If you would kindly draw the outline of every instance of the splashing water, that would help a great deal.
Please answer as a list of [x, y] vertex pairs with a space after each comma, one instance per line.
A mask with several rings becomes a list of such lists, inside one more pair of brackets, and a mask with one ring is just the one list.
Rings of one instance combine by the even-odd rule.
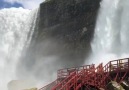
[[[129, 0], [103, 0], [101, 3], [101, 7], [99, 13], [95, 30], [95, 33], [94, 38], [91, 44], [92, 46], [93, 54], [90, 56], [94, 57], [92, 58], [91, 57], [89, 63], [91, 63], [91, 58], [93, 62], [93, 59], [94, 59], [94, 62], [92, 63], [97, 63], [97, 64], [101, 62], [107, 63], [110, 60], [118, 58], [122, 58], [129, 57], [129, 37], [128, 39], [129, 31], [129, 11], [128, 13], [129, 5]], [[101, 61], [98, 61], [99, 60]]]
[[37, 11], [37, 10], [32, 11], [23, 9], [24, 8], [12, 8], [8, 9], [4, 9], [0, 10], [0, 90], [6, 90], [7, 84], [10, 80], [17, 79], [15, 72], [15, 69], [18, 61], [20, 57], [21, 53], [23, 49], [28, 44], [27, 41], [32, 36], [31, 32], [32, 34], [34, 30], [33, 26], [34, 27], [33, 23], [35, 20], [36, 15]]

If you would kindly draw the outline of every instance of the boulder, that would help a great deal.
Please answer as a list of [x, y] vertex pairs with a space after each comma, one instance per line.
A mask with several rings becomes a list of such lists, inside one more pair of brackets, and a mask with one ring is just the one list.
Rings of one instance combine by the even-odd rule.
[[125, 90], [121, 85], [114, 81], [113, 81], [109, 82], [109, 84], [107, 86], [108, 90]]
[[121, 85], [125, 90], [129, 90], [129, 84], [125, 81], [124, 80], [121, 84]]
[[[35, 88], [33, 88], [35, 86], [36, 82], [32, 80], [13, 80], [9, 82], [8, 85], [8, 90], [38, 90]], [[29, 89], [27, 88], [31, 88], [32, 89]]]

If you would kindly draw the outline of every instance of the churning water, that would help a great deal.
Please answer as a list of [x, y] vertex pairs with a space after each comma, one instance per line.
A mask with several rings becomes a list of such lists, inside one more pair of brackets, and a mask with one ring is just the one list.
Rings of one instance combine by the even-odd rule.
[[35, 24], [34, 23], [37, 15], [37, 10], [32, 11], [23, 9], [24, 8], [11, 8], [9, 9], [4, 9], [0, 10], [0, 90], [6, 90], [7, 83], [11, 80], [16, 79], [17, 79], [15, 72], [15, 71], [17, 64], [18, 61], [21, 55], [23, 48], [24, 48], [29, 44], [28, 41], [29, 38], [29, 42], [33, 33]]
[[[92, 63], [98, 63], [102, 62], [106, 63], [110, 60], [116, 58], [120, 58], [127, 57], [129, 54], [129, 10], [128, 12], [129, 6], [129, 0], [104, 0], [101, 2], [101, 6], [98, 17], [95, 32], [93, 42], [91, 43], [93, 51], [93, 54], [91, 55], [93, 58], [89, 59], [95, 62]], [[92, 61], [88, 61], [90, 62]]]

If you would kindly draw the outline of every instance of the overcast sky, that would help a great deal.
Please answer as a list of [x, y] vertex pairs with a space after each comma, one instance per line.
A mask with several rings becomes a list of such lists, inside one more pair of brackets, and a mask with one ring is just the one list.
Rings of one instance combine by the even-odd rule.
[[4, 8], [17, 7], [23, 7], [27, 9], [33, 9], [39, 6], [40, 3], [44, 1], [45, 0], [0, 0], [0, 8]]

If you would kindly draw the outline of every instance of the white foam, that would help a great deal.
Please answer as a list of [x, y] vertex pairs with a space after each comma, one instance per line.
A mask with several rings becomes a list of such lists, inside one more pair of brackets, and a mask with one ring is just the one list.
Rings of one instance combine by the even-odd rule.
[[86, 61], [86, 63], [93, 63], [97, 63], [97, 64], [101, 62], [107, 63], [108, 61], [113, 59], [129, 57], [129, 11], [128, 13], [129, 5], [129, 0], [104, 0], [101, 2], [101, 6], [100, 8], [98, 17], [95, 30], [94, 38], [91, 44], [93, 53], [91, 55], [89, 62]]
[[0, 90], [6, 90], [7, 88], [6, 86], [8, 82], [14, 79], [17, 79], [15, 72], [16, 66], [22, 51], [24, 47], [25, 46], [28, 39], [28, 35], [30, 31], [34, 31], [30, 29], [32, 25], [33, 20], [34, 22], [34, 18], [36, 11], [32, 11], [21, 8], [11, 8], [9, 9], [4, 9], [0, 10]]

